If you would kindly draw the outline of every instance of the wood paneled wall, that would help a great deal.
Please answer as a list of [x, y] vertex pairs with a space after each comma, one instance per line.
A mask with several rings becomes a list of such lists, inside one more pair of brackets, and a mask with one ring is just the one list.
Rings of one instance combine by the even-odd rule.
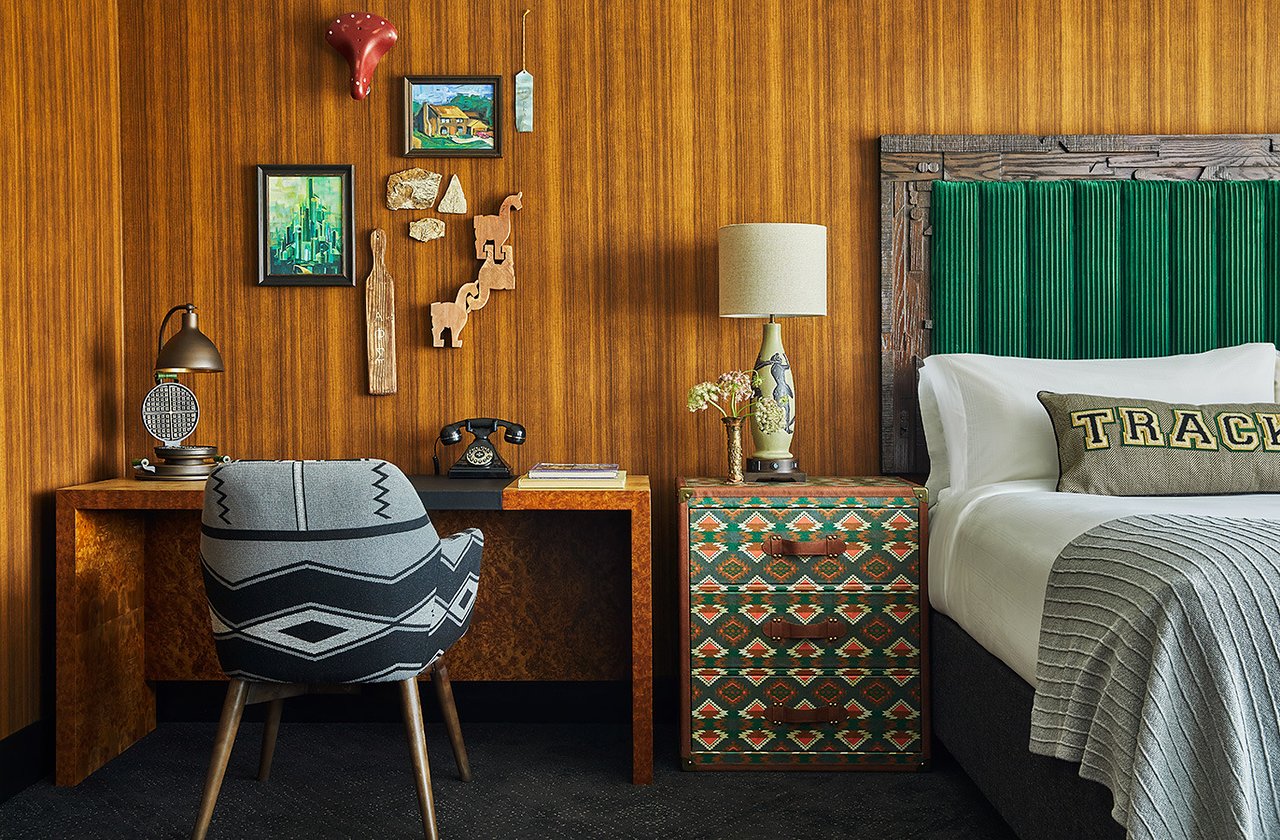
[[0, 5], [0, 47], [10, 67], [0, 85], [0, 346], [3, 392], [0, 401], [0, 571], [0, 739], [40, 719], [42, 667], [51, 648], [52, 559], [53, 489], [115, 473], [121, 460], [121, 284], [118, 80], [115, 0], [88, 0], [74, 5], [1, 0]]
[[[446, 421], [480, 413], [516, 418], [529, 426], [530, 442], [513, 456], [521, 468], [540, 458], [615, 459], [656, 479], [658, 626], [670, 648], [674, 598], [672, 482], [678, 473], [717, 473], [722, 467], [720, 425], [682, 410], [687, 385], [754, 357], [759, 325], [716, 318], [715, 231], [740, 221], [815, 221], [830, 226], [830, 315], [784, 328], [799, 379], [798, 455], [812, 472], [864, 472], [877, 468], [878, 294], [876, 137], [885, 133], [1096, 133], [1269, 132], [1280, 126], [1280, 80], [1269, 66], [1280, 37], [1280, 7], [1246, 0], [815, 0], [592, 2], [585, 0], [388, 0], [374, 5], [400, 27], [401, 40], [378, 69], [371, 98], [359, 104], [346, 97], [344, 64], [322, 41], [324, 19], [348, 7], [309, 0], [142, 0], [117, 7], [113, 0], [31, 4], [0, 0], [0, 41], [11, 61], [2, 92], [0, 355], [6, 393], [0, 407], [0, 686], [0, 738], [40, 717], [41, 598], [50, 598], [51, 488], [124, 471], [127, 458], [150, 451], [135, 411], [147, 386], [157, 319], [173, 303], [194, 299], [229, 362], [226, 375], [191, 378], [207, 410], [198, 436], [242, 457], [382, 455], [412, 470], [429, 470], [433, 434]], [[506, 156], [499, 160], [438, 160], [438, 172], [461, 175], [473, 208], [489, 213], [509, 190], [526, 193], [515, 236], [519, 289], [500, 293], [468, 325], [460, 351], [428, 348], [427, 305], [474, 276], [468, 220], [450, 218], [446, 240], [423, 244], [406, 239], [409, 212], [382, 209], [385, 176], [414, 162], [400, 157], [400, 75], [414, 73], [514, 73], [519, 67], [518, 16], [531, 6], [529, 68], [537, 78], [536, 133], [514, 134], [508, 100]], [[388, 261], [398, 285], [401, 392], [393, 397], [366, 397], [361, 292], [353, 289], [261, 289], [254, 286], [254, 163], [355, 163], [360, 243], [377, 224], [391, 233]]]
[[[157, 319], [172, 303], [195, 300], [228, 363], [225, 375], [194, 378], [206, 412], [197, 437], [239, 457], [382, 455], [413, 471], [430, 470], [433, 437], [443, 423], [471, 415], [507, 416], [527, 424], [530, 442], [511, 454], [520, 469], [540, 459], [612, 460], [654, 477], [659, 648], [673, 640], [673, 479], [680, 474], [720, 474], [724, 465], [720, 424], [683, 409], [688, 385], [754, 358], [760, 325], [716, 318], [716, 230], [745, 220], [814, 222], [830, 226], [829, 317], [788, 322], [783, 333], [797, 373], [799, 425], [794, 451], [814, 473], [859, 473], [877, 470], [879, 341], [876, 138], [883, 133], [1149, 133], [1274, 131], [1280, 123], [1280, 82], [1269, 68], [1280, 25], [1278, 7], [1244, 0], [916, 0], [701, 2], [387, 0], [374, 5], [400, 28], [400, 41], [378, 68], [368, 101], [349, 99], [343, 62], [323, 42], [324, 20], [341, 8], [329, 2], [187, 2], [144, 0], [121, 7], [126, 335], [126, 406], [136, 406], [146, 388]], [[369, 271], [368, 232], [376, 225], [389, 230], [388, 265], [397, 283], [399, 395], [367, 397], [362, 290], [255, 287], [255, 163], [354, 163], [360, 277]], [[475, 276], [469, 219], [449, 217], [446, 239], [424, 244], [406, 238], [408, 221], [429, 214], [384, 209], [386, 175], [417, 163], [462, 179], [472, 209], [491, 213], [507, 192], [525, 192], [514, 235], [519, 287], [500, 293], [467, 325], [462, 349], [430, 349], [427, 307]], [[503, 159], [415, 161], [401, 157], [401, 75], [499, 72], [508, 82]], [[536, 78], [536, 132], [514, 133], [509, 80], [519, 68], [519, 15], [529, 6], [529, 68]], [[131, 455], [147, 452], [146, 435], [130, 420], [125, 433]]]

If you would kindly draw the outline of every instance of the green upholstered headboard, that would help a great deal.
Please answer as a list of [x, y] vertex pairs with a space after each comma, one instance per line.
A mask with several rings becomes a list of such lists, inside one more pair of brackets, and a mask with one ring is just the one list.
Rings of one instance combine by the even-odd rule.
[[882, 469], [890, 474], [927, 471], [915, 393], [917, 365], [931, 352], [971, 352], [1052, 358], [1136, 357], [1199, 351], [1251, 341], [1275, 341], [1280, 332], [1280, 145], [1271, 135], [1025, 138], [1020, 136], [882, 137]]
[[1276, 301], [1280, 300], [1280, 243], [1275, 234], [1280, 218], [1280, 181], [1086, 181], [1052, 180], [1031, 182], [939, 182], [933, 186], [932, 287], [934, 353], [969, 352], [1062, 359], [1154, 356], [1195, 352], [1252, 341], [1272, 341], [1277, 335]]

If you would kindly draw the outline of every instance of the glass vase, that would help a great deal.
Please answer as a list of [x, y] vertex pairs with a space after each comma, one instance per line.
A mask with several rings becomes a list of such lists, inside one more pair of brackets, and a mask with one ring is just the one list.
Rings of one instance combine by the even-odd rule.
[[741, 417], [723, 417], [722, 422], [725, 428], [727, 440], [728, 476], [727, 480], [729, 484], [740, 484], [744, 483], [742, 437], [742, 429], [745, 418]]

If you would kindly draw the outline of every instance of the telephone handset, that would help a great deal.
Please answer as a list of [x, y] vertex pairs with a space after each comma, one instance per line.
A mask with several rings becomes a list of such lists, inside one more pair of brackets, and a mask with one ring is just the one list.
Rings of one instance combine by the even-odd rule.
[[[501, 427], [504, 431], [503, 439], [509, 443], [520, 445], [524, 443], [526, 434], [524, 427], [519, 424], [505, 420], [488, 418], [472, 418], [443, 426], [438, 439], [441, 445], [449, 446], [461, 442], [463, 429], [472, 434], [474, 438], [448, 472], [449, 478], [512, 478], [511, 469], [502, 458], [488, 438]], [[436, 472], [439, 473], [439, 463], [436, 459]]]

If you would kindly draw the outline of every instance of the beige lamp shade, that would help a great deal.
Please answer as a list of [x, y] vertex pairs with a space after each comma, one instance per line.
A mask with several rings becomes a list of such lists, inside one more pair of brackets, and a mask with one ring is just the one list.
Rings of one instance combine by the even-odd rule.
[[722, 317], [764, 317], [825, 316], [827, 309], [827, 229], [823, 225], [791, 223], [753, 223], [724, 226], [719, 231], [719, 312]]

